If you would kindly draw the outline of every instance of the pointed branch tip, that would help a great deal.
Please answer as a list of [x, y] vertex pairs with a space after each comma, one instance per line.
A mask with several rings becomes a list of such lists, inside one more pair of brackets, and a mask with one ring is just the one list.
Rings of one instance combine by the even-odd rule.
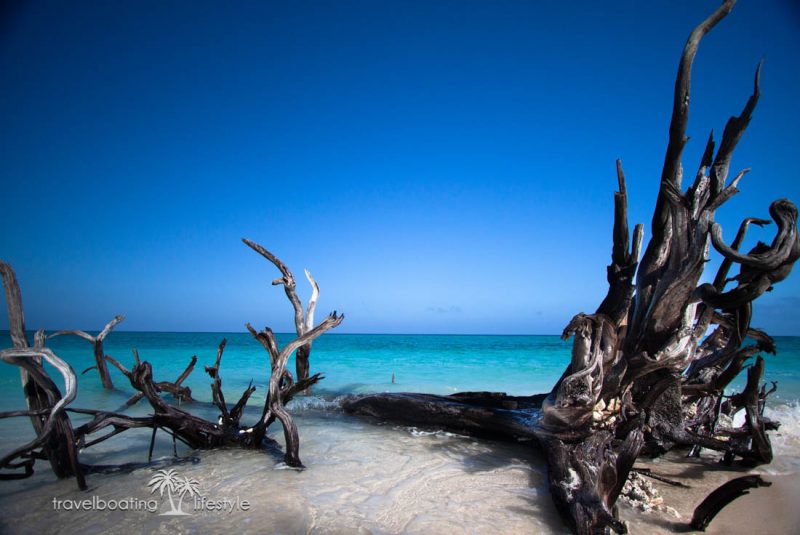
[[617, 179], [618, 177], [619, 192], [623, 195], [627, 195], [625, 176], [624, 173], [621, 159], [617, 159], [616, 161]]
[[756, 96], [760, 96], [760, 79], [762, 67], [764, 63], [763, 57], [759, 62], [757, 66], [754, 78], [754, 87], [753, 94]]

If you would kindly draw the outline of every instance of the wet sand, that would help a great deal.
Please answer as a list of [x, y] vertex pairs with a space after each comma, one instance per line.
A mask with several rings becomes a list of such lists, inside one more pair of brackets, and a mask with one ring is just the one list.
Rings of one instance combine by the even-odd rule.
[[681, 518], [662, 511], [641, 512], [623, 504], [620, 505], [620, 516], [629, 523], [630, 533], [667, 533], [686, 532], [695, 507], [711, 492], [726, 481], [748, 474], [758, 474], [773, 485], [753, 489], [727, 506], [713, 520], [705, 532], [712, 534], [784, 535], [800, 533], [800, 474], [776, 474], [769, 467], [753, 469], [725, 467], [716, 462], [717, 453], [705, 454], [703, 459], [687, 459], [675, 453], [664, 459], [637, 462], [636, 467], [650, 468], [653, 472], [689, 486], [690, 488], [675, 487], [659, 481], [647, 478], [664, 498], [664, 504], [676, 509]]
[[[161, 516], [168, 506], [167, 498], [151, 494], [147, 485], [155, 469], [144, 468], [125, 474], [89, 475], [90, 492], [78, 492], [72, 480], [56, 481], [44, 463], [34, 478], [0, 484], [0, 533], [145, 533], [245, 533], [518, 534], [566, 534], [571, 532], [555, 511], [547, 486], [546, 465], [542, 454], [531, 444], [503, 444], [405, 427], [376, 425], [331, 411], [297, 411], [302, 435], [301, 455], [308, 469], [301, 472], [285, 469], [279, 454], [232, 449], [203, 452], [178, 451], [196, 461], [173, 466], [181, 476], [197, 479], [202, 494], [211, 499], [247, 499], [252, 505], [249, 510], [221, 511], [196, 510], [184, 517]], [[685, 532], [695, 507], [706, 495], [725, 481], [751, 472], [762, 474], [774, 486], [755, 489], [726, 508], [710, 525], [708, 533], [777, 534], [800, 533], [800, 459], [794, 456], [796, 437], [785, 443], [775, 436], [776, 461], [766, 468], [751, 470], [723, 467], [716, 462], [717, 455], [710, 451], [701, 459], [686, 459], [676, 453], [662, 459], [636, 463], [659, 474], [691, 486], [689, 490], [650, 480], [663, 496], [665, 505], [676, 508], [681, 518], [659, 511], [643, 513], [621, 502], [619, 512], [633, 534]], [[150, 433], [143, 429], [100, 444], [82, 458], [87, 462], [115, 463], [145, 460]], [[53, 500], [79, 500], [95, 495], [104, 499], [157, 499], [158, 511], [54, 511]], [[170, 457], [172, 443], [159, 433], [155, 454]]]

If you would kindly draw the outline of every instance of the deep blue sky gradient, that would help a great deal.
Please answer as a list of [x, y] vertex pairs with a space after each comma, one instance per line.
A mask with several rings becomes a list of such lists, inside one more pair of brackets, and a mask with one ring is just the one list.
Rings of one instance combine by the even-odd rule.
[[[687, 35], [719, 2], [393, 1], [282, 2], [124, 1], [3, 3], [0, 29], [0, 256], [14, 265], [21, 282], [29, 327], [98, 329], [117, 312], [128, 316], [120, 327], [133, 330], [239, 331], [246, 321], [284, 331], [292, 329], [290, 308], [281, 289], [268, 285], [278, 272], [239, 241], [245, 235], [271, 249], [296, 272], [302, 296], [309, 295], [301, 269], [309, 267], [322, 287], [320, 314], [335, 308], [348, 314], [339, 332], [488, 333], [558, 333], [574, 313], [593, 311], [605, 293], [605, 267], [610, 260], [615, 158], [622, 158], [629, 184], [632, 223], [649, 223], [663, 161], [677, 60]], [[800, 9], [797, 2], [744, 0], [702, 43], [695, 67], [685, 174], [693, 176], [709, 129], [721, 133], [728, 116], [739, 113], [751, 91], [754, 68], [763, 56], [762, 101], [733, 161], [732, 171], [752, 166], [737, 196], [717, 214], [729, 241], [742, 216], [766, 216], [769, 203], [780, 196], [800, 201], [797, 158], [800, 141]], [[754, 323], [776, 334], [800, 334], [800, 273], [757, 302]], [[753, 231], [751, 239], [771, 240], [774, 229]]]

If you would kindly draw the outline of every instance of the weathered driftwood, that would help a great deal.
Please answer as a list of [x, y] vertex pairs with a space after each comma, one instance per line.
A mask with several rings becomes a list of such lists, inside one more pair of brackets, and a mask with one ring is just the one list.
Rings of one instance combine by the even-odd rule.
[[430, 426], [460, 434], [492, 439], [515, 440], [536, 438], [531, 422], [538, 420], [541, 404], [545, 395], [522, 397], [507, 396], [501, 393], [479, 392], [467, 392], [446, 396], [410, 393], [385, 393], [366, 396], [353, 396], [343, 400], [342, 405], [347, 412], [388, 420], [405, 425], [418, 426]]
[[[692, 31], [683, 50], [677, 74], [667, 148], [651, 229], [652, 235], [639, 262], [643, 230], [638, 224], [630, 241], [625, 177], [617, 161], [619, 189], [615, 196], [612, 262], [607, 271], [609, 292], [594, 314], [577, 314], [565, 328], [563, 338], [574, 337], [571, 362], [542, 405], [537, 416], [517, 410], [499, 411], [491, 405], [473, 406], [452, 399], [414, 394], [382, 394], [346, 400], [346, 411], [418, 425], [426, 423], [480, 435], [501, 431], [500, 435], [534, 437], [547, 454], [551, 492], [557, 508], [563, 512], [578, 533], [625, 532], [625, 527], [617, 518], [615, 502], [637, 456], [659, 454], [675, 447], [690, 448], [695, 455], [703, 448], [720, 451], [728, 462], [736, 458], [749, 465], [769, 462], [773, 456], [767, 432], [778, 425], [763, 417], [764, 400], [770, 392], [761, 383], [765, 364], [761, 356], [749, 370], [747, 388], [726, 402], [722, 394], [750, 358], [761, 352], [776, 352], [771, 337], [750, 326], [753, 301], [788, 276], [800, 253], [796, 205], [785, 199], [773, 202], [768, 211], [778, 230], [770, 246], [761, 242], [748, 253], [738, 252], [750, 224], [765, 225], [767, 220], [747, 217], [730, 247], [724, 242], [720, 226], [714, 222], [715, 211], [739, 191], [736, 186], [748, 170], [741, 171], [728, 181], [732, 153], [748, 125], [759, 97], [760, 64], [756, 70], [753, 93], [739, 116], [729, 119], [718, 148], [710, 135], [692, 186], [682, 189], [682, 154], [686, 141], [692, 64], [701, 40], [733, 8], [734, 0], [728, 0]], [[725, 258], [712, 284], [698, 284], [709, 254], [709, 244]], [[746, 410], [745, 426], [735, 429], [719, 425], [720, 415]], [[727, 277], [734, 264], [741, 266], [736, 277]], [[747, 335], [756, 340], [756, 345], [742, 345]]]
[[[197, 361], [197, 357], [193, 356], [186, 368], [174, 382], [162, 381], [155, 384], [158, 391], [170, 393], [178, 402], [190, 402], [194, 401], [189, 387], [182, 386], [183, 381], [191, 374]], [[145, 396], [142, 392], [137, 392], [128, 399], [125, 404], [126, 408], [135, 404]], [[105, 359], [117, 368], [124, 372], [120, 363], [110, 356], [106, 355]]]
[[[283, 277], [275, 280], [273, 284], [283, 284], [287, 296], [293, 304], [298, 337], [280, 350], [273, 332], [268, 327], [258, 333], [249, 323], [245, 326], [256, 340], [260, 342], [269, 355], [272, 368], [267, 399], [260, 421], [251, 430], [256, 439], [264, 435], [266, 429], [275, 419], [279, 420], [283, 428], [286, 447], [286, 464], [296, 468], [302, 466], [299, 456], [299, 435], [293, 420], [284, 405], [297, 393], [305, 391], [322, 377], [318, 374], [309, 377], [307, 357], [310, 352], [311, 342], [325, 331], [339, 325], [344, 319], [343, 315], [337, 315], [335, 311], [320, 324], [312, 328], [314, 311], [319, 291], [316, 283], [306, 269], [306, 274], [314, 289], [305, 318], [295, 290], [294, 278], [291, 273], [281, 261], [260, 245], [247, 239], [243, 239], [244, 243], [266, 258], [280, 269]], [[296, 359], [300, 362], [300, 348], [305, 348], [306, 363], [302, 366], [298, 364], [298, 379], [296, 383], [286, 365], [291, 354], [297, 351]]]
[[95, 337], [81, 330], [61, 330], [48, 335], [49, 338], [66, 335], [72, 335], [77, 336], [86, 340], [92, 344], [96, 363], [94, 367], [89, 368], [82, 373], [85, 373], [95, 367], [98, 371], [104, 388], [109, 389], [113, 389], [113, 383], [107, 366], [105, 360], [105, 354], [103, 344], [105, 339], [115, 326], [125, 319], [122, 315], [116, 315]]
[[[161, 390], [153, 378], [153, 370], [149, 362], [139, 360], [138, 352], [134, 351], [135, 365], [130, 371], [115, 360], [109, 359], [129, 380], [132, 387], [143, 395], [155, 412], [149, 417], [133, 417], [117, 412], [80, 409], [68, 409], [72, 412], [94, 415], [93, 419], [75, 430], [73, 440], [61, 439], [57, 442], [82, 448], [91, 446], [132, 428], [149, 427], [166, 431], [175, 439], [196, 450], [230, 446], [249, 448], [260, 448], [265, 446], [267, 428], [276, 418], [280, 420], [287, 436], [286, 463], [294, 467], [302, 467], [299, 455], [299, 443], [297, 429], [284, 407], [284, 399], [290, 399], [295, 392], [292, 384], [282, 383], [276, 398], [266, 400], [261, 418], [253, 426], [243, 426], [239, 423], [246, 404], [255, 387], [249, 386], [235, 405], [229, 409], [222, 392], [219, 366], [225, 343], [223, 339], [214, 365], [205, 369], [213, 377], [212, 392], [214, 401], [221, 413], [219, 422], [210, 422], [172, 405], [161, 397]], [[13, 475], [18, 478], [33, 474], [32, 467], [36, 456], [32, 452], [53, 432], [46, 426], [35, 441], [16, 450], [0, 460], [0, 467], [16, 468], [22, 466], [26, 467], [26, 475]], [[310, 332], [288, 344], [281, 353], [281, 360], [285, 363], [290, 353], [299, 345], [320, 335], [342, 321], [342, 317], [333, 314]], [[72, 395], [46, 413], [51, 413], [50, 420], [62, 414], [66, 405], [74, 398], [75, 375], [69, 368], [71, 375], [64, 375]], [[20, 350], [7, 350], [0, 353], [0, 357], [7, 361], [20, 357]], [[111, 431], [96, 439], [88, 440], [88, 436], [109, 427]], [[45, 348], [30, 352], [43, 355], [51, 361], [52, 352]], [[11, 462], [18, 457], [31, 457], [23, 464]], [[32, 411], [16, 411], [13, 415], [29, 415]], [[61, 473], [60, 477], [68, 477], [74, 473]], [[79, 467], [76, 453], [74, 466]], [[318, 380], [320, 376], [314, 376], [312, 382]], [[81, 478], [81, 488], [86, 488]]]
[[[285, 366], [289, 358], [299, 347], [310, 347], [311, 342], [328, 330], [339, 325], [345, 317], [334, 312], [316, 326], [312, 326], [280, 349], [270, 328], [257, 332], [248, 324], [248, 328], [267, 350], [271, 372], [268, 391], [261, 415], [253, 425], [242, 425], [241, 420], [247, 403], [255, 389], [251, 382], [234, 405], [229, 408], [223, 392], [220, 365], [226, 343], [224, 339], [219, 345], [214, 365], [204, 367], [211, 379], [212, 403], [220, 410], [218, 422], [208, 421], [166, 401], [161, 394], [167, 392], [179, 401], [192, 401], [191, 391], [181, 384], [193, 370], [198, 358], [194, 357], [174, 383], [155, 381], [151, 364], [140, 359], [138, 351], [133, 349], [134, 365], [130, 370], [111, 356], [102, 355], [103, 367], [108, 361], [123, 374], [137, 393], [128, 400], [126, 407], [145, 398], [154, 412], [148, 417], [132, 417], [120, 412], [66, 407], [76, 398], [77, 380], [73, 369], [44, 345], [46, 339], [42, 330], [35, 335], [35, 348], [30, 348], [25, 335], [21, 296], [14, 272], [8, 264], [0, 262], [9, 313], [10, 334], [15, 348], [0, 351], [0, 359], [20, 367], [29, 410], [2, 412], [0, 417], [30, 416], [36, 433], [35, 439], [0, 458], [0, 470], [11, 470], [0, 474], [0, 479], [18, 479], [31, 476], [35, 459], [48, 458], [58, 478], [76, 477], [79, 487], [86, 489], [84, 470], [92, 470], [79, 462], [78, 451], [104, 441], [129, 429], [146, 427], [153, 429], [147, 462], [152, 459], [156, 433], [159, 428], [171, 435], [174, 445], [179, 441], [194, 449], [236, 446], [246, 448], [262, 448], [275, 442], [265, 436], [269, 426], [277, 419], [282, 425], [286, 444], [285, 461], [290, 467], [303, 467], [299, 453], [299, 435], [297, 427], [285, 406], [299, 392], [307, 389], [323, 377], [318, 374], [295, 381]], [[43, 359], [55, 367], [64, 379], [67, 394], [63, 397], [42, 366]], [[102, 341], [116, 322], [111, 322], [99, 336], [93, 338], [80, 331], [61, 331], [52, 335], [73, 334], [98, 342], [102, 352]], [[73, 430], [68, 412], [92, 415], [90, 421]], [[95, 438], [88, 438], [97, 432], [105, 433]], [[257, 250], [264, 248], [249, 242]], [[313, 307], [306, 318], [313, 317]]]
[[[36, 435], [35, 439], [0, 458], [0, 470], [17, 470], [22, 468], [25, 472], [0, 473], [0, 479], [16, 479], [31, 476], [36, 458], [47, 458], [57, 477], [76, 477], [79, 488], [86, 489], [86, 483], [78, 461], [72, 425], [64, 410], [77, 394], [77, 385], [72, 368], [44, 346], [44, 332], [36, 332], [34, 348], [30, 348], [25, 329], [23, 306], [20, 289], [13, 269], [5, 261], [0, 261], [0, 272], [2, 276], [8, 312], [10, 337], [14, 348], [0, 351], [0, 360], [20, 367], [20, 373], [28, 411], [13, 413], [8, 416], [29, 415]], [[48, 362], [63, 375], [67, 395], [62, 397], [60, 390], [45, 371], [43, 361]]]
[[[244, 243], [275, 265], [281, 273], [281, 277], [272, 281], [272, 285], [283, 285], [286, 295], [293, 307], [295, 328], [297, 336], [301, 336], [313, 328], [314, 320], [314, 315], [319, 294], [319, 286], [308, 269], [303, 270], [312, 288], [312, 293], [304, 313], [301, 301], [296, 292], [296, 283], [292, 273], [283, 262], [270, 252], [260, 245], [246, 238], [242, 238]], [[297, 380], [302, 381], [309, 378], [310, 370], [309, 360], [313, 344], [309, 343], [298, 348], [295, 356]]]

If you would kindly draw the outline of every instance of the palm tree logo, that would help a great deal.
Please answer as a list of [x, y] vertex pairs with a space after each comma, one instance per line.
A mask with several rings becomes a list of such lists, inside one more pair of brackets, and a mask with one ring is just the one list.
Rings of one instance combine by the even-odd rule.
[[[199, 487], [199, 482], [195, 479], [190, 479], [186, 477], [179, 477], [174, 469], [167, 470], [158, 470], [147, 484], [151, 489], [151, 494], [158, 491], [162, 499], [166, 490], [170, 506], [170, 510], [160, 514], [169, 516], [182, 515], [189, 515], [189, 513], [182, 511], [182, 501], [187, 494], [191, 497], [200, 496]], [[178, 499], [177, 508], [173, 496], [178, 495]]]

